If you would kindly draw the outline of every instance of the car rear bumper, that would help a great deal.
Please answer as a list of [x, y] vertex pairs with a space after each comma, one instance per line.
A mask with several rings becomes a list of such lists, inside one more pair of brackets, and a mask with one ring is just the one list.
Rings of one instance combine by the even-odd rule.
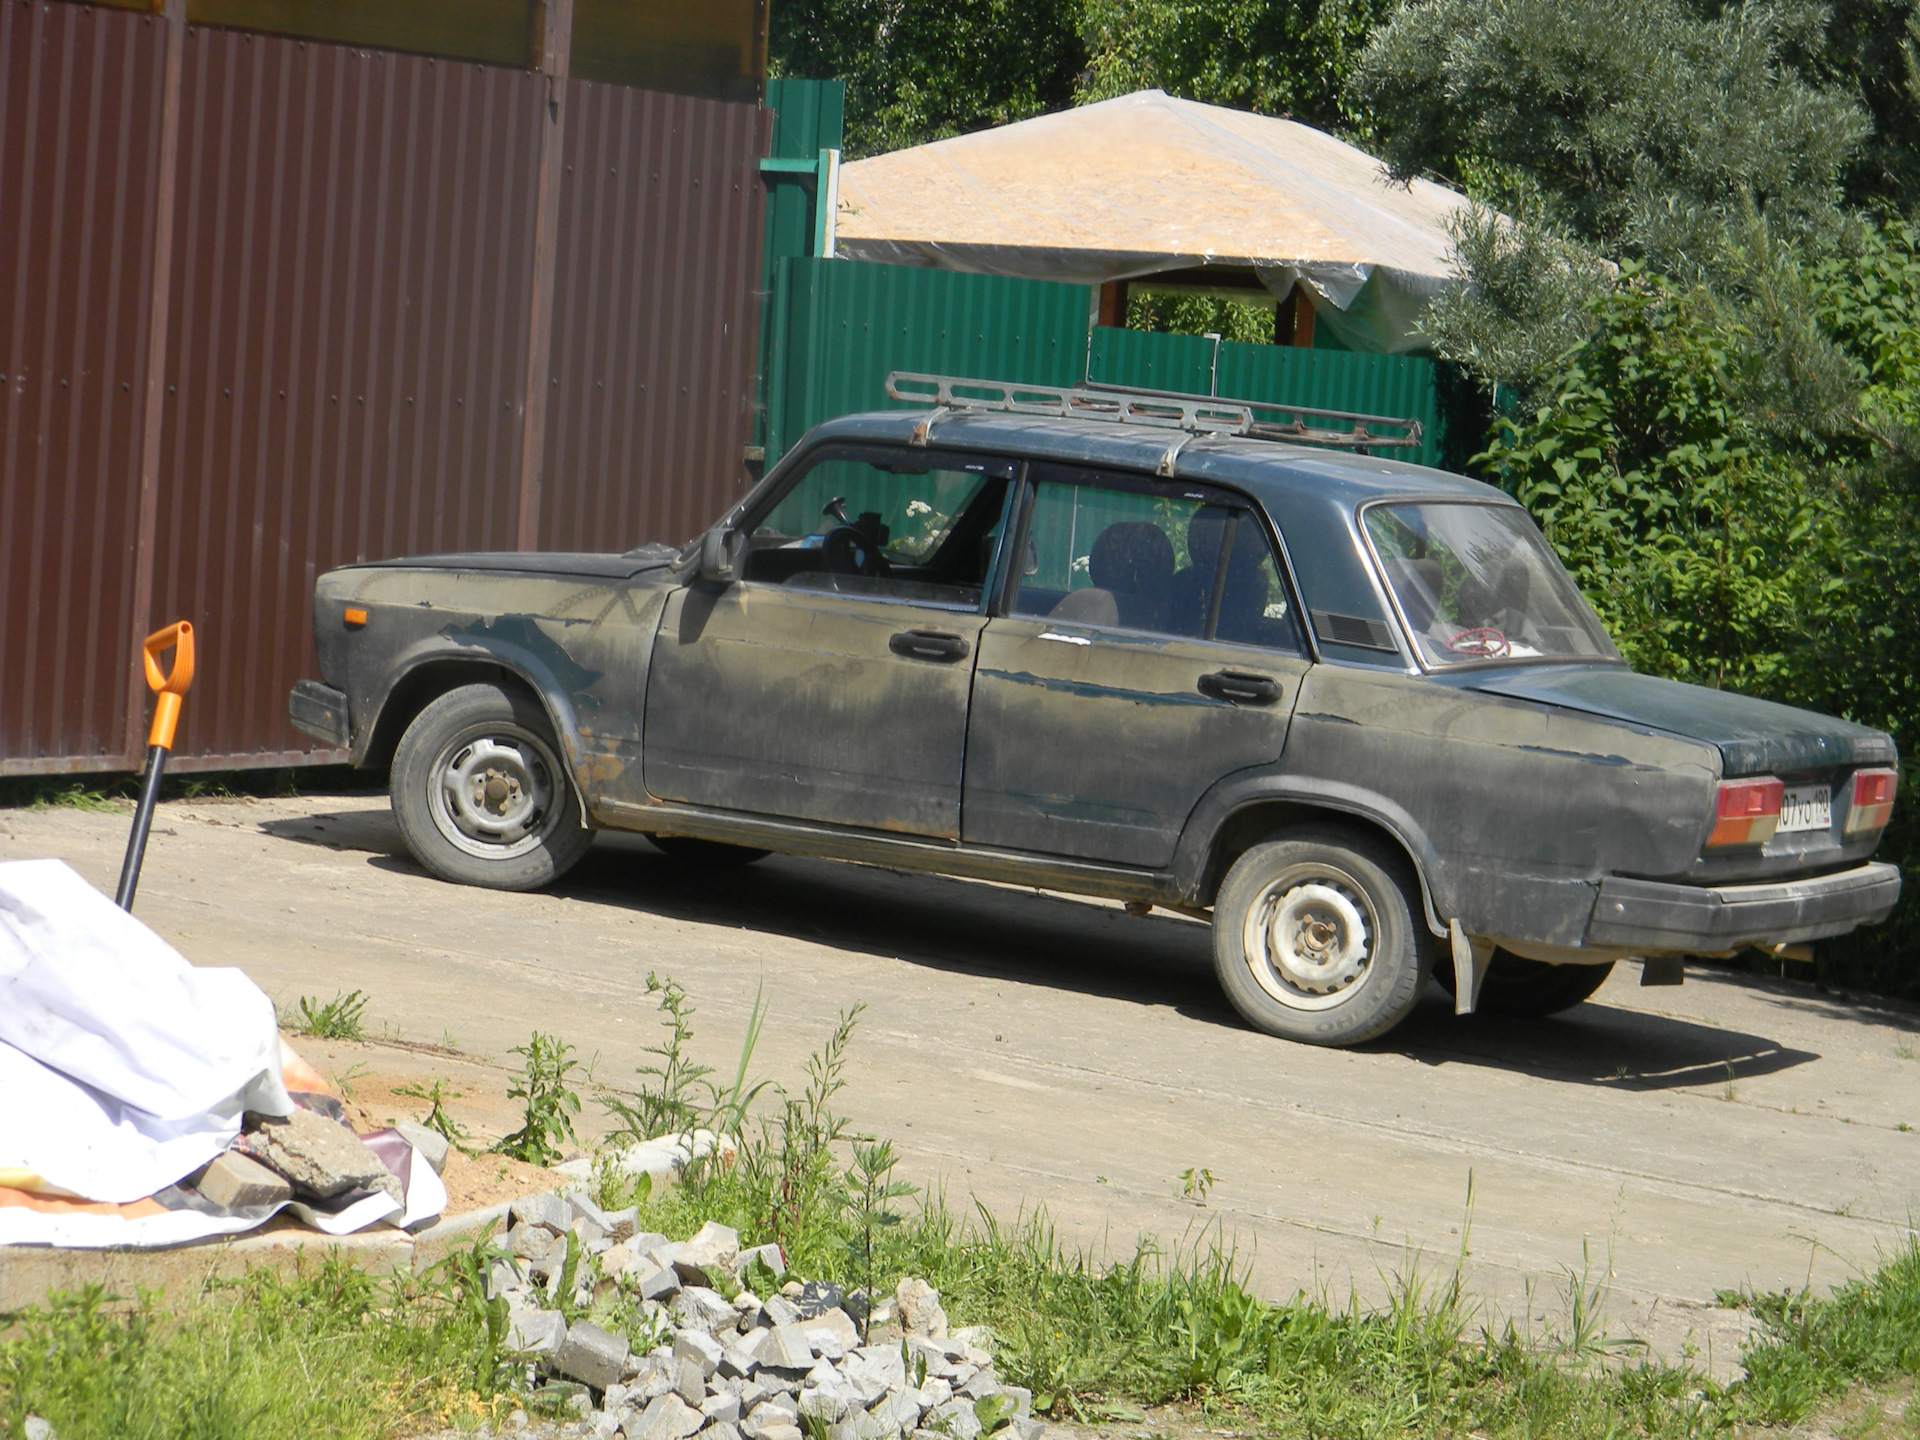
[[1894, 865], [1876, 862], [1841, 872], [1801, 880], [1708, 888], [1614, 877], [1603, 879], [1586, 937], [1586, 945], [1688, 953], [1716, 952], [1746, 945], [1799, 943], [1834, 936], [1886, 918], [1899, 897], [1902, 877]]
[[347, 748], [350, 742], [347, 695], [317, 681], [300, 680], [289, 694], [289, 719], [297, 729], [336, 748]]

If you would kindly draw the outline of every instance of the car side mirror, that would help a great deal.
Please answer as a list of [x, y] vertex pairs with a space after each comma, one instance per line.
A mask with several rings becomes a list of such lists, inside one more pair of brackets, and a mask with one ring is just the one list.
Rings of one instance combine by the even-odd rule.
[[722, 585], [731, 584], [741, 579], [742, 562], [747, 548], [746, 532], [721, 525], [709, 530], [703, 537], [697, 574], [700, 579]]

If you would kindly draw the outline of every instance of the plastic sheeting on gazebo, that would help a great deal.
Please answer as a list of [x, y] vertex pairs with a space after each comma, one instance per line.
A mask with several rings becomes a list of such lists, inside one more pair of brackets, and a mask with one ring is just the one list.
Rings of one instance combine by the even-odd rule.
[[1203, 265], [1252, 267], [1271, 293], [1283, 297], [1298, 281], [1309, 294], [1320, 321], [1352, 349], [1394, 353], [1422, 345], [1412, 326], [1430, 298], [1454, 279], [1446, 221], [1469, 203], [1458, 193], [1428, 181], [1394, 182], [1381, 161], [1309, 125], [1174, 98], [1151, 90], [1034, 119], [853, 162], [840, 168], [835, 246], [847, 258], [1092, 285]]

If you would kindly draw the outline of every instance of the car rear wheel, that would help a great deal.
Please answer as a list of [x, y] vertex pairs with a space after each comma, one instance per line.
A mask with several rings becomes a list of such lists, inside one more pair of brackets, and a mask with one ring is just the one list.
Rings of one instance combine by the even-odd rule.
[[[1523, 1018], [1538, 1018], [1568, 1010], [1590, 998], [1606, 980], [1614, 967], [1612, 963], [1554, 965], [1522, 958], [1502, 949], [1495, 949], [1476, 1006], [1476, 1013]], [[1451, 964], [1436, 967], [1436, 978], [1450, 996], [1457, 990]]]
[[1417, 1002], [1431, 963], [1431, 951], [1417, 917], [1417, 890], [1403, 858], [1366, 835], [1284, 835], [1249, 849], [1231, 867], [1216, 899], [1213, 924], [1216, 974], [1233, 1006], [1254, 1026], [1276, 1036], [1322, 1045], [1351, 1045], [1383, 1035], [1405, 1018]]
[[504, 890], [530, 890], [549, 883], [573, 867], [592, 841], [541, 706], [529, 695], [490, 684], [473, 684], [448, 692], [424, 708], [403, 735], [393, 761], [390, 792], [395, 819], [410, 851], [427, 870], [444, 880]]
[[726, 843], [688, 836], [648, 834], [648, 840], [670, 858], [686, 863], [722, 868], [738, 868], [765, 858], [770, 852], [764, 849]]

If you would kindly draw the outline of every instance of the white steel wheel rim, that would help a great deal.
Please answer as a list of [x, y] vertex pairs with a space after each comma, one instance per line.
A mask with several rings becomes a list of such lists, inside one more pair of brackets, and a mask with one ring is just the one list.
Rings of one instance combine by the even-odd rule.
[[512, 859], [539, 848], [562, 819], [563, 789], [557, 782], [558, 765], [543, 742], [518, 726], [498, 725], [451, 742], [441, 749], [427, 779], [429, 808], [440, 834], [458, 849], [474, 857], [489, 860]]
[[1242, 950], [1251, 976], [1264, 993], [1287, 1008], [1303, 1011], [1324, 1011], [1350, 1001], [1370, 971], [1379, 936], [1379, 918], [1363, 887], [1344, 871], [1321, 863], [1291, 866], [1262, 888], [1247, 911]]

